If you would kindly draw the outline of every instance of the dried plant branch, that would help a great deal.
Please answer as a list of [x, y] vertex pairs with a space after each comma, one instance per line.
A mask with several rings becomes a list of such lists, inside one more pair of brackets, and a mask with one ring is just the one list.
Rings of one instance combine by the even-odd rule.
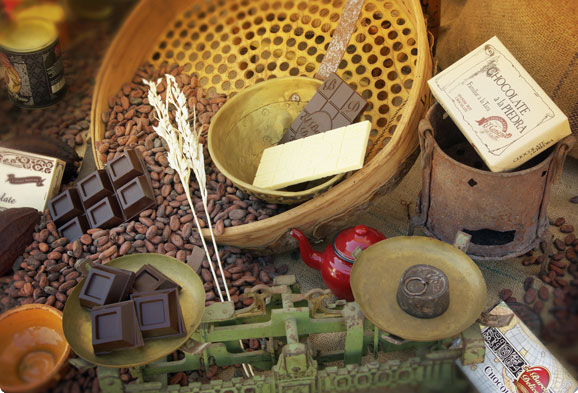
[[[204, 163], [203, 147], [199, 140], [199, 134], [196, 130], [196, 112], [193, 113], [194, 117], [193, 130], [188, 122], [188, 112], [186, 98], [178, 86], [173, 75], [166, 75], [167, 84], [164, 103], [157, 91], [157, 85], [161, 82], [161, 78], [157, 82], [143, 81], [149, 87], [148, 98], [149, 102], [155, 109], [159, 125], [152, 127], [158, 135], [165, 140], [169, 149], [167, 156], [170, 165], [179, 175], [201, 239], [220, 300], [224, 300], [208, 248], [202, 233], [202, 229], [194, 207], [189, 187], [191, 171], [195, 174], [201, 195], [204, 209], [207, 216], [215, 254], [225, 290], [227, 299], [230, 300], [230, 296], [218, 250], [211, 224], [208, 209], [207, 200], [206, 177]], [[171, 106], [175, 111], [174, 122], [176, 126], [171, 122], [170, 111]]]
[[[155, 109], [159, 122], [157, 126], [153, 128], [157, 134], [165, 140], [169, 148], [167, 157], [170, 165], [179, 175], [199, 233], [209, 264], [211, 272], [220, 300], [224, 300], [208, 248], [202, 235], [202, 231], [190, 193], [190, 175], [192, 171], [196, 177], [212, 240], [214, 250], [226, 295], [227, 301], [231, 300], [230, 293], [226, 281], [208, 210], [206, 180], [203, 147], [199, 140], [200, 136], [196, 129], [196, 111], [193, 107], [193, 126], [192, 130], [188, 121], [189, 116], [186, 97], [178, 87], [173, 75], [165, 75], [167, 83], [164, 103], [157, 91], [157, 84], [161, 82], [161, 78], [157, 82], [143, 81], [149, 87], [148, 98], [149, 102]], [[254, 376], [252, 365], [242, 364], [246, 376]], [[170, 112], [171, 105], [175, 111], [174, 121], [176, 128], [171, 121]], [[241, 348], [244, 344], [240, 340]]]

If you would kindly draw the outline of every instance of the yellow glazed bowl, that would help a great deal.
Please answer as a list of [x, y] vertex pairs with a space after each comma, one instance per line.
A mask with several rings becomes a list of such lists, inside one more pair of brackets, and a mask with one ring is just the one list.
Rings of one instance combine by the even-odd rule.
[[304, 77], [283, 77], [264, 81], [243, 90], [228, 100], [212, 119], [208, 133], [208, 147], [212, 160], [220, 171], [238, 187], [252, 195], [271, 203], [292, 204], [303, 202], [327, 190], [345, 175], [341, 174], [309, 183], [305, 190], [297, 191], [270, 190], [252, 186], [263, 150], [276, 144], [281, 138], [284, 132], [297, 117], [322, 84], [320, 80]]
[[64, 336], [62, 325], [62, 313], [55, 308], [41, 304], [31, 304], [12, 309], [0, 315], [0, 385], [0, 389], [8, 393], [22, 393], [45, 392], [60, 379], [62, 371], [70, 352], [70, 347]]

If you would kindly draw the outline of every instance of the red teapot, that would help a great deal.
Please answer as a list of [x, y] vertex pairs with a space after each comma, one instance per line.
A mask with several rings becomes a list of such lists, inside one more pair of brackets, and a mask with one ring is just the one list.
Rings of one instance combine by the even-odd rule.
[[297, 239], [299, 243], [301, 257], [308, 266], [321, 271], [322, 277], [327, 287], [339, 298], [349, 301], [354, 300], [352, 291], [350, 285], [350, 277], [351, 271], [354, 261], [353, 253], [359, 248], [363, 250], [375, 243], [386, 239], [386, 236], [377, 230], [363, 225], [357, 225], [357, 226], [345, 229], [336, 236], [331, 247], [327, 247], [324, 252], [317, 252], [313, 250], [304, 234], [300, 231], [294, 228], [290, 230], [290, 235]]

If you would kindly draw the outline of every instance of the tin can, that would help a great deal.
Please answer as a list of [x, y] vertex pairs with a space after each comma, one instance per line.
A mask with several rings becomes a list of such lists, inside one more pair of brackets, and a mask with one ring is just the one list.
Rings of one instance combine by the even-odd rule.
[[32, 109], [49, 106], [59, 100], [65, 94], [65, 84], [63, 64], [56, 26], [51, 21], [42, 19], [23, 18], [16, 20], [0, 33], [0, 63], [2, 67], [1, 71], [11, 99], [18, 106]]

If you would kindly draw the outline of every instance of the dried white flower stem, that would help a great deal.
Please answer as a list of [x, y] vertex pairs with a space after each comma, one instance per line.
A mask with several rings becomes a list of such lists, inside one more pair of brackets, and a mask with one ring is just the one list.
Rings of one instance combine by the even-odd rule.
[[[184, 94], [179, 90], [173, 75], [166, 75], [167, 84], [165, 102], [157, 92], [157, 84], [161, 82], [160, 78], [157, 82], [143, 81], [149, 88], [148, 96], [149, 104], [155, 108], [159, 122], [157, 127], [152, 127], [158, 135], [165, 140], [169, 148], [167, 156], [170, 165], [178, 174], [183, 184], [185, 193], [191, 209], [209, 264], [211, 272], [220, 300], [224, 301], [217, 276], [211, 259], [193, 203], [189, 188], [191, 169], [196, 176], [207, 217], [209, 217], [206, 201], [207, 194], [206, 187], [206, 178], [204, 168], [203, 148], [199, 141], [199, 136], [196, 130], [196, 112], [194, 112], [194, 130], [192, 130], [188, 122], [188, 111]], [[228, 301], [230, 297], [212, 228], [210, 227], [213, 245]], [[176, 108], [175, 120], [177, 127], [171, 123], [169, 108], [170, 104]]]
[[[157, 85], [161, 80], [154, 82], [144, 80], [145, 84], [149, 86], [148, 99], [150, 104], [155, 108], [159, 122], [158, 126], [154, 127], [155, 132], [165, 140], [169, 148], [167, 157], [170, 165], [179, 175], [197, 227], [209, 264], [212, 276], [221, 302], [224, 300], [217, 277], [201, 228], [190, 193], [189, 185], [191, 169], [195, 175], [201, 195], [202, 202], [205, 212], [214, 250], [226, 295], [227, 301], [231, 300], [230, 294], [224, 273], [208, 210], [205, 167], [204, 160], [203, 147], [199, 140], [199, 135], [196, 130], [196, 111], [193, 107], [193, 130], [188, 121], [189, 116], [186, 98], [178, 86], [174, 77], [169, 74], [165, 75], [167, 81], [165, 103], [157, 93]], [[255, 376], [252, 366], [248, 364], [242, 364], [246, 376]], [[169, 109], [170, 105], [174, 105], [176, 128], [171, 122]], [[240, 339], [241, 349], [244, 345]]]

